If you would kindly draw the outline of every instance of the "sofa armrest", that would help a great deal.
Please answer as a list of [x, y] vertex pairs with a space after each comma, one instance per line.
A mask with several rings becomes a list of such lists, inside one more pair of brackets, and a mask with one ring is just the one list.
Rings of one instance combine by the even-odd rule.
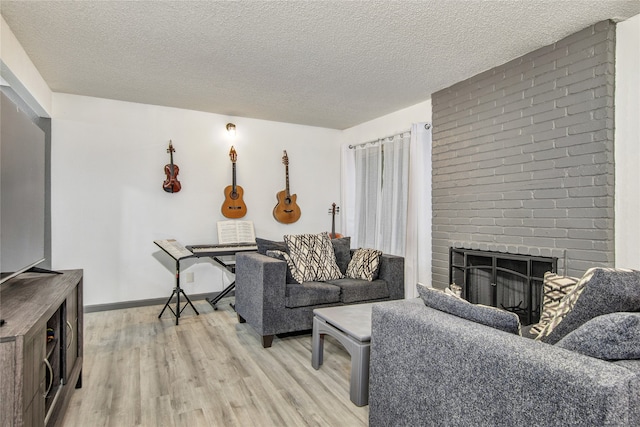
[[378, 275], [378, 278], [386, 281], [389, 291], [390, 299], [403, 299], [405, 295], [404, 266], [404, 258], [399, 256], [384, 254], [381, 257], [380, 267]]
[[237, 253], [236, 260], [235, 307], [237, 314], [246, 320], [261, 336], [274, 334], [274, 325], [283, 313], [285, 306], [286, 274], [286, 262], [254, 252]]
[[412, 425], [486, 426], [541, 425], [638, 425], [638, 409], [640, 392], [638, 372], [618, 364], [595, 359], [547, 344], [504, 332], [426, 307], [420, 299], [381, 303], [373, 307], [370, 367], [369, 420], [371, 426]]

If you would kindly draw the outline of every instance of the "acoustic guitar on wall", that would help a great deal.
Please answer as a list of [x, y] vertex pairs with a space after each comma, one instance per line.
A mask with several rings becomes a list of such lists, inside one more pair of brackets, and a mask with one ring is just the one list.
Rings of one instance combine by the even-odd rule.
[[278, 192], [276, 196], [278, 201], [277, 205], [274, 207], [273, 214], [274, 218], [279, 222], [287, 224], [294, 223], [300, 218], [301, 214], [300, 207], [296, 204], [297, 195], [293, 194], [290, 194], [289, 185], [289, 173], [288, 169], [289, 161], [286, 151], [284, 151], [284, 156], [282, 157], [282, 161], [285, 166], [286, 186], [285, 190]]
[[329, 214], [332, 215], [332, 226], [330, 236], [331, 239], [341, 238], [343, 237], [342, 235], [335, 232], [335, 217], [339, 212], [339, 207], [335, 205], [337, 204], [332, 202], [332, 206], [333, 207], [329, 208]]
[[235, 219], [244, 217], [246, 215], [247, 209], [245, 202], [243, 200], [243, 188], [236, 183], [236, 168], [237, 154], [233, 146], [232, 146], [229, 153], [230, 159], [232, 163], [232, 185], [227, 186], [224, 190], [225, 199], [222, 205], [221, 211], [225, 217]]

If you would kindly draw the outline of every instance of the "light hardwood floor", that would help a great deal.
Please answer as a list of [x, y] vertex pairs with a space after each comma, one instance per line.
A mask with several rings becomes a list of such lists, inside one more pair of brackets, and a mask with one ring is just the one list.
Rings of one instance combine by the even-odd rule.
[[366, 426], [368, 422], [368, 406], [357, 407], [349, 399], [350, 356], [339, 343], [329, 336], [325, 338], [324, 362], [318, 372], [311, 367], [311, 334], [307, 334], [274, 339], [272, 348], [262, 349], [259, 337], [248, 324], [238, 324], [235, 311], [228, 305], [234, 298], [223, 298], [215, 312], [206, 301], [195, 301], [199, 317], [189, 307], [184, 310], [178, 327], [168, 309], [159, 320], [161, 305], [85, 314], [83, 388], [75, 390], [63, 421], [63, 426], [115, 426], [119, 427], [144, 426]]

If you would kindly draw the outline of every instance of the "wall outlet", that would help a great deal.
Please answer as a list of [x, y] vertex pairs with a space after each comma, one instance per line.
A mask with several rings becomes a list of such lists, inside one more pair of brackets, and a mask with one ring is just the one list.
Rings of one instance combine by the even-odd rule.
[[186, 282], [189, 283], [193, 283], [194, 281], [194, 272], [187, 272], [186, 275]]

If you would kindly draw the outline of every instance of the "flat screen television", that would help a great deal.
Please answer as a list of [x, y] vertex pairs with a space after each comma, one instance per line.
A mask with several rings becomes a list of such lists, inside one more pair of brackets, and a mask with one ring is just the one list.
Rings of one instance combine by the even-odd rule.
[[1, 118], [0, 125], [0, 284], [45, 260], [45, 134], [24, 111], [19, 108], [3, 91], [1, 95], [0, 114]]

